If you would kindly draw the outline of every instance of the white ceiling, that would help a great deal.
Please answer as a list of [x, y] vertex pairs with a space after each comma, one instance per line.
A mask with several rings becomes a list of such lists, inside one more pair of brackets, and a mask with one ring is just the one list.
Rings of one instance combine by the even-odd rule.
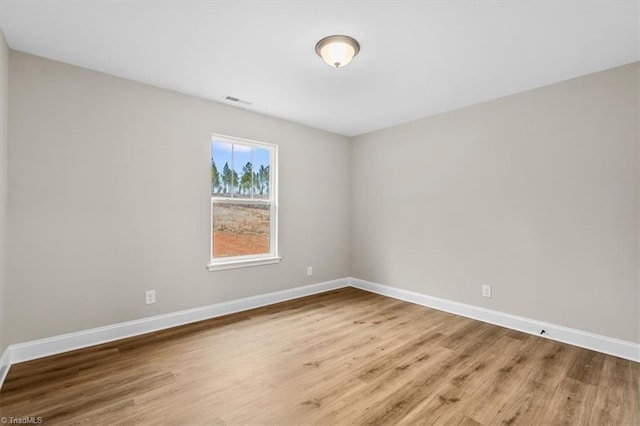
[[[639, 60], [639, 3], [635, 1], [475, 1], [471, 2], [365, 1], [29, 1], [0, 1], [0, 24], [10, 48], [220, 102], [228, 94], [254, 103], [244, 108], [341, 134], [351, 136]], [[330, 69], [314, 52], [315, 43], [321, 38], [334, 33], [351, 35], [360, 41], [361, 51], [351, 64], [341, 69]]]

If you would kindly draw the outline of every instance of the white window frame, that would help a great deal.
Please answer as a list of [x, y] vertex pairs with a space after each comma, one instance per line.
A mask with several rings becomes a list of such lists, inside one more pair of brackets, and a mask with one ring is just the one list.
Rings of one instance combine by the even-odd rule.
[[[269, 200], [246, 198], [234, 198], [232, 189], [230, 197], [221, 197], [210, 194], [210, 229], [209, 233], [210, 247], [210, 262], [208, 266], [208, 271], [215, 271], [278, 263], [282, 260], [278, 253], [278, 145], [219, 134], [212, 134], [212, 140], [220, 141], [235, 145], [241, 145], [261, 148], [270, 151], [269, 178]], [[217, 259], [213, 257], [213, 214], [214, 202], [219, 202], [231, 204], [253, 204], [270, 205], [270, 252], [265, 254], [227, 257]], [[235, 166], [232, 160], [231, 169]]]

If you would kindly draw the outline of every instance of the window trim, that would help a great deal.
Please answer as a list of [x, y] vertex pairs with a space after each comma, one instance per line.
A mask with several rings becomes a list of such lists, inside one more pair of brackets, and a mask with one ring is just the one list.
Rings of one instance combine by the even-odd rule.
[[[214, 271], [256, 266], [279, 263], [281, 259], [278, 246], [278, 145], [264, 142], [214, 133], [210, 140], [218, 140], [229, 143], [262, 148], [270, 150], [269, 176], [270, 180], [269, 189], [269, 200], [226, 197], [215, 197], [209, 192], [210, 202], [209, 250], [210, 260], [207, 266], [208, 271]], [[213, 254], [213, 207], [215, 201], [243, 204], [270, 204], [270, 252], [265, 254], [238, 256], [214, 259]]]

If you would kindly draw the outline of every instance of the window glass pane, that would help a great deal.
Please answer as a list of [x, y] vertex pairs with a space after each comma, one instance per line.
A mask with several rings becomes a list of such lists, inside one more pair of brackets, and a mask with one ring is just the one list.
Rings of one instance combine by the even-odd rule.
[[270, 150], [258, 147], [254, 147], [253, 154], [254, 190], [254, 198], [265, 199], [269, 199], [270, 171]]
[[237, 256], [267, 254], [270, 252], [270, 206], [261, 204], [213, 203], [213, 230], [212, 234], [213, 244], [213, 258]]
[[233, 157], [234, 167], [234, 177], [235, 181], [233, 198], [251, 198], [252, 190], [252, 171], [253, 169], [251, 161], [253, 148], [249, 146], [237, 144], [234, 144], [234, 153]]
[[232, 145], [229, 143], [214, 140], [211, 141], [212, 181], [211, 187], [212, 195], [223, 196], [230, 196], [231, 182], [232, 172], [231, 174], [232, 166], [231, 155]]

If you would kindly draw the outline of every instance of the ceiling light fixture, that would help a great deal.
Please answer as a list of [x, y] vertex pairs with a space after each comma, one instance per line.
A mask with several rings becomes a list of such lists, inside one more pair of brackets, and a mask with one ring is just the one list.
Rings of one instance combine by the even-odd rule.
[[329, 65], [336, 68], [342, 67], [348, 64], [358, 53], [360, 49], [360, 46], [357, 40], [349, 36], [343, 35], [332, 35], [322, 39], [316, 44], [315, 49], [316, 53]]

